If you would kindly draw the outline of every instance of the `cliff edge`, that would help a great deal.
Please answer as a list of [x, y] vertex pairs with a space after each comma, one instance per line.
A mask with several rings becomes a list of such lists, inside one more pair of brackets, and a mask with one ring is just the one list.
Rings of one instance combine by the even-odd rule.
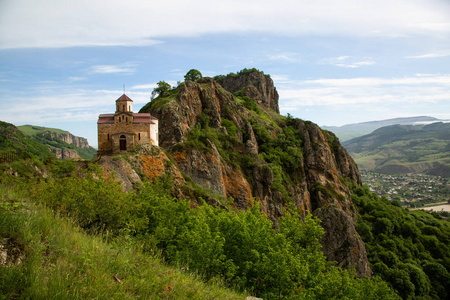
[[329, 260], [337, 261], [343, 267], [355, 267], [359, 277], [371, 274], [364, 244], [355, 229], [355, 209], [351, 199], [349, 185], [352, 181], [361, 186], [361, 178], [356, 165], [333, 133], [320, 129], [315, 123], [279, 115], [278, 94], [270, 77], [256, 70], [240, 75], [222, 76], [218, 79], [221, 84], [211, 78], [203, 78], [196, 82], [188, 81], [152, 101], [142, 108], [140, 112], [149, 112], [160, 120], [160, 144], [175, 161], [181, 173], [194, 182], [213, 193], [233, 200], [236, 206], [246, 209], [253, 198], [260, 202], [262, 210], [277, 224], [277, 218], [292, 205], [302, 210], [305, 216], [310, 211], [320, 219], [326, 232], [323, 241], [324, 251]]

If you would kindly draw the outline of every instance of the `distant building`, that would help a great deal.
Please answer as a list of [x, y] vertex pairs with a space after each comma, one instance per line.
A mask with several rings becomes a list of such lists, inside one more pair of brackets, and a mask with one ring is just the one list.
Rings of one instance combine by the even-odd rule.
[[98, 155], [106, 155], [116, 153], [126, 152], [131, 150], [138, 145], [150, 144], [158, 146], [158, 119], [152, 116], [148, 113], [133, 113], [132, 108], [132, 100], [124, 94], [116, 100], [116, 112], [113, 114], [103, 114], [99, 115], [98, 123]]

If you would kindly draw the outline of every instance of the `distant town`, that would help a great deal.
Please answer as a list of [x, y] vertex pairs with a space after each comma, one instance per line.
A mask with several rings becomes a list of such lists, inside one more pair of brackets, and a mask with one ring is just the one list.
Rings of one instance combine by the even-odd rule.
[[365, 184], [374, 192], [380, 196], [393, 201], [398, 200], [403, 206], [411, 208], [418, 208], [430, 205], [430, 204], [445, 203], [450, 204], [450, 185], [449, 178], [445, 178], [440, 176], [436, 176], [417, 174], [405, 174], [393, 175], [383, 174], [367, 171], [361, 171], [363, 182]]

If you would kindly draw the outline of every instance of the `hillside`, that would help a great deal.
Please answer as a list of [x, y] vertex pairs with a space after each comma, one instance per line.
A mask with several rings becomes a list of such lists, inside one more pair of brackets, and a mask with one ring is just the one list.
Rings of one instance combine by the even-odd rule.
[[414, 117], [398, 118], [375, 121], [364, 122], [360, 123], [348, 124], [341, 126], [322, 126], [322, 128], [333, 132], [340, 140], [342, 142], [371, 133], [375, 130], [382, 127], [394, 125], [417, 125], [423, 123], [438, 122], [439, 120], [433, 117], [423, 116], [417, 116], [419, 117]]
[[25, 152], [40, 159], [45, 159], [51, 153], [49, 149], [44, 145], [26, 135], [15, 126], [12, 124], [0, 121], [0, 152]]
[[[449, 279], [450, 228], [448, 222], [437, 215], [409, 213], [393, 202], [378, 197], [361, 184], [361, 176], [354, 161], [333, 133], [320, 128], [314, 123], [278, 114], [278, 95], [269, 75], [253, 69], [214, 78], [189, 77], [173, 88], [161, 81], [159, 92], [140, 112], [150, 112], [160, 120], [160, 147], [149, 145], [137, 147], [127, 153], [102, 157], [95, 161], [31, 161], [0, 165], [0, 182], [6, 186], [6, 191], [19, 190], [30, 199], [31, 204], [20, 205], [10, 199], [9, 192], [1, 194], [0, 211], [20, 213], [40, 204], [61, 218], [68, 217], [82, 231], [101, 238], [113, 247], [113, 256], [99, 250], [103, 246], [91, 241], [95, 247], [88, 250], [75, 243], [65, 252], [56, 237], [45, 238], [53, 226], [20, 236], [21, 220], [13, 216], [6, 222], [0, 221], [9, 249], [36, 249], [36, 256], [21, 267], [0, 266], [0, 288], [4, 295], [15, 293], [15, 286], [25, 286], [25, 292], [37, 287], [38, 294], [18, 292], [20, 296], [35, 295], [45, 299], [45, 292], [58, 285], [62, 294], [98, 297], [97, 289], [109, 297], [130, 298], [188, 298], [182, 294], [186, 280], [177, 281], [179, 272], [158, 271], [157, 258], [181, 271], [198, 274], [204, 282], [219, 282], [237, 291], [267, 299], [446, 299], [448, 295], [445, 287]], [[164, 284], [149, 282], [139, 274], [162, 276]], [[27, 243], [36, 233], [40, 246], [33, 248]], [[16, 282], [21, 274], [41, 274]], [[157, 288], [156, 295], [146, 292], [149, 287]], [[77, 278], [70, 286], [63, 280]], [[129, 250], [137, 255], [123, 257]], [[214, 296], [191, 296], [200, 299]], [[45, 225], [51, 221], [38, 221]]]
[[74, 136], [70, 132], [59, 129], [28, 125], [25, 125], [16, 127], [27, 136], [46, 146], [55, 154], [58, 159], [70, 159], [75, 158], [92, 159], [96, 154], [96, 150], [92, 147], [89, 146], [88, 142], [85, 138]]
[[368, 135], [350, 140], [343, 143], [357, 163], [360, 168], [366, 170], [370, 170], [388, 174], [417, 173], [450, 177], [450, 123], [444, 123], [440, 122], [427, 125], [394, 125], [381, 128]]
[[33, 204], [24, 191], [16, 191], [17, 187], [0, 184], [0, 299], [48, 299], [56, 297], [62, 299], [237, 299], [246, 299], [245, 295], [225, 288], [215, 282], [205, 283], [198, 276], [177, 268], [167, 266], [159, 257], [143, 252], [137, 240], [131, 241], [129, 235], [108, 242], [101, 236], [89, 235], [67, 219], [56, 216], [51, 210]]

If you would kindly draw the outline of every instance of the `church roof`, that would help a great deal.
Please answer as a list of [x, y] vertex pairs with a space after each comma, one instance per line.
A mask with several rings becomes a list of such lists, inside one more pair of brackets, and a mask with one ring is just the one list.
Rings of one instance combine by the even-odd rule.
[[96, 123], [101, 124], [113, 124], [114, 122], [114, 114], [100, 114], [99, 117], [98, 122]]
[[156, 124], [152, 121], [155, 120], [157, 119], [149, 114], [151, 113], [136, 113], [134, 114], [133, 123], [145, 123]]
[[[149, 113], [135, 113], [133, 119], [133, 123], [144, 123], [155, 124], [154, 120], [158, 120], [157, 119]], [[100, 124], [114, 124], [114, 118], [115, 114], [101, 114], [100, 113], [99, 118], [97, 123]]]
[[115, 101], [129, 101], [133, 102], [134, 101], [125, 94], [124, 94]]

